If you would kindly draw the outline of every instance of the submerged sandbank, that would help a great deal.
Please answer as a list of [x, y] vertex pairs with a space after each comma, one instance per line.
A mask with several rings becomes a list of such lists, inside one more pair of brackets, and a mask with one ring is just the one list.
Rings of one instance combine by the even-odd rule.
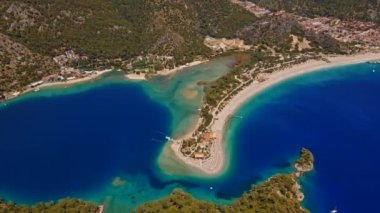
[[[304, 74], [317, 71], [321, 71], [324, 69], [358, 63], [363, 63], [368, 61], [380, 59], [380, 53], [364, 53], [360, 54], [347, 56], [327, 56], [328, 62], [324, 61], [311, 60], [301, 64], [279, 71], [270, 74], [269, 79], [263, 82], [255, 82], [244, 89], [232, 98], [218, 115], [215, 117], [211, 126], [211, 130], [217, 134], [217, 139], [211, 147], [211, 157], [205, 160], [196, 160], [183, 155], [180, 150], [180, 145], [179, 141], [171, 142], [169, 147], [173, 150], [178, 159], [188, 166], [200, 172], [206, 176], [216, 176], [222, 174], [226, 169], [226, 158], [224, 138], [224, 129], [228, 127], [227, 123], [240, 106], [262, 91], [284, 80]], [[192, 135], [191, 131], [186, 135]], [[178, 140], [184, 139], [187, 137], [183, 137]]]
[[[186, 64], [176, 67], [175, 67], [172, 69], [163, 69], [156, 72], [158, 73], [155, 74], [151, 74], [154, 76], [164, 76], [173, 75], [182, 70], [186, 68], [188, 68], [210, 61], [208, 60], [195, 60], [197, 61], [190, 62]], [[148, 80], [147, 76], [151, 75], [148, 73], [129, 73], [125, 75], [126, 78], [132, 80]]]

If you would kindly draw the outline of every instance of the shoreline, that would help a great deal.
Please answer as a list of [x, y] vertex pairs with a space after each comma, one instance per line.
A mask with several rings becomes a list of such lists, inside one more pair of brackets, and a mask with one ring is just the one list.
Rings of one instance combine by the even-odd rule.
[[[198, 60], [187, 63], [183, 65], [181, 65], [172, 69], [163, 69], [156, 72], [158, 73], [155, 74], [151, 74], [154, 76], [164, 76], [173, 75], [182, 70], [186, 68], [192, 67], [198, 65], [208, 62], [209, 60], [205, 59], [207, 60]], [[149, 73], [142, 73], [138, 74], [134, 73], [127, 73], [129, 74], [125, 74], [125, 78], [129, 79], [130, 80], [142, 81], [143, 80], [148, 80], [149, 76]]]
[[88, 75], [90, 76], [84, 76], [86, 77], [70, 80], [69, 80], [61, 82], [54, 82], [43, 84], [33, 89], [38, 89], [52, 87], [67, 86], [79, 83], [82, 83], [87, 81], [94, 80], [104, 74], [115, 70], [111, 69], [104, 69], [106, 70], [101, 70], [93, 71], [93, 74]]
[[147, 80], [146, 78], [146, 74], [144, 73], [137, 74], [135, 73], [129, 73], [131, 74], [126, 74], [123, 76], [127, 79], [136, 81]]
[[96, 79], [104, 74], [105, 74], [107, 73], [115, 70], [111, 69], [106, 69], [104, 70], [94, 70], [92, 74], [89, 75], [82, 78], [78, 78], [70, 80], [63, 81], [57, 82], [51, 82], [45, 83], [35, 87], [36, 88], [29, 88], [19, 92], [15, 92], [17, 93], [17, 95], [13, 95], [13, 94], [4, 101], [4, 103], [13, 99], [29, 93], [32, 92], [37, 91], [44, 88], [56, 87], [69, 86], [76, 84], [85, 82]]
[[245, 88], [232, 98], [213, 120], [211, 126], [211, 130], [217, 134], [217, 138], [211, 147], [211, 157], [205, 160], [197, 160], [183, 155], [180, 150], [181, 141], [188, 138], [187, 136], [192, 135], [193, 131], [191, 131], [183, 137], [180, 138], [170, 144], [170, 147], [178, 159], [188, 166], [196, 169], [207, 176], [216, 176], [220, 174], [224, 171], [226, 166], [225, 139], [225, 128], [228, 128], [228, 123], [231, 117], [243, 104], [252, 99], [256, 95], [266, 89], [281, 82], [294, 77], [308, 73], [322, 71], [325, 69], [353, 64], [363, 63], [374, 60], [380, 59], [380, 53], [362, 53], [360, 54], [344, 56], [346, 55], [334, 55], [326, 57], [329, 62], [321, 60], [312, 60], [278, 71], [271, 73], [268, 80], [258, 83], [253, 83]]
[[197, 60], [187, 63], [183, 65], [181, 65], [172, 69], [163, 69], [159, 71], [157, 71], [157, 75], [161, 76], [165, 76], [169, 75], [174, 74], [179, 71], [183, 69], [191, 67], [208, 62], [209, 60], [207, 59], [203, 59], [205, 60]]

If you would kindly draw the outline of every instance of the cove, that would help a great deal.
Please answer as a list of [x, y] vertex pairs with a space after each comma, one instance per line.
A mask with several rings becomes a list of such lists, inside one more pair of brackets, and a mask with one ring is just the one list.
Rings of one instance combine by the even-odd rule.
[[73, 197], [105, 204], [108, 212], [127, 211], [146, 201], [160, 198], [168, 194], [175, 188], [179, 187], [189, 191], [196, 192], [197, 196], [213, 200], [218, 200], [213, 193], [205, 192], [199, 184], [185, 179], [174, 178], [159, 169], [157, 159], [165, 143], [165, 136], [183, 131], [194, 122], [203, 98], [203, 86], [198, 84], [200, 80], [213, 81], [230, 69], [235, 60], [232, 56], [211, 61], [205, 64], [186, 69], [173, 76], [162, 76], [154, 78], [147, 82], [126, 81], [120, 72], [109, 73], [94, 81], [65, 87], [43, 89], [38, 92], [29, 93], [5, 103], [0, 106], [0, 169], [3, 173], [0, 177], [0, 195], [6, 199], [22, 204], [32, 204], [42, 201], [55, 200], [67, 197]]
[[172, 171], [182, 171], [183, 165], [173, 164], [169, 171], [160, 169], [158, 157], [164, 148], [164, 135], [182, 134], [189, 126], [193, 125], [203, 97], [201, 81], [211, 81], [229, 70], [233, 59], [225, 58], [187, 69], [173, 76], [158, 77], [146, 82], [131, 82], [123, 80], [119, 73], [111, 73], [95, 81], [69, 87], [46, 89], [20, 97], [0, 107], [0, 171], [0, 193], [2, 197], [21, 203], [31, 204], [41, 201], [54, 200], [65, 197], [74, 197], [106, 204], [108, 212], [121, 212], [132, 209], [144, 202], [165, 196], [178, 186], [196, 197], [222, 203], [229, 203], [254, 183], [258, 183], [279, 172], [287, 172], [302, 146], [309, 148], [315, 156], [315, 172], [303, 180], [306, 193], [305, 206], [313, 212], [327, 212], [336, 206], [343, 212], [356, 212], [360, 210], [375, 210], [375, 193], [380, 187], [376, 182], [380, 175], [377, 166], [380, 161], [376, 154], [379, 140], [379, 102], [376, 98], [376, 91], [380, 91], [380, 71], [373, 73], [373, 69], [380, 70], [379, 65], [363, 64], [334, 68], [297, 77], [277, 84], [254, 97], [235, 112], [244, 118], [230, 120], [226, 134], [226, 144], [230, 162], [226, 174], [213, 178], [197, 178], [180, 175]]
[[282, 82], [262, 92], [241, 107], [236, 113], [245, 118], [232, 120], [227, 133], [228, 147], [232, 154], [229, 180], [239, 183], [248, 182], [256, 177], [267, 177], [281, 171], [286, 171], [301, 147], [306, 147], [313, 152], [315, 159], [315, 171], [302, 180], [306, 198], [303, 204], [313, 212], [328, 212], [335, 207], [341, 212], [376, 212], [378, 208], [376, 204], [380, 185], [378, 181], [380, 177], [380, 159], [378, 152], [380, 145], [380, 100], [377, 95], [380, 90], [380, 66], [373, 64], [356, 64], [342, 67], [338, 67], [307, 74]]
[[[64, 195], [77, 195], [105, 184], [109, 180], [123, 172], [151, 175], [155, 169], [152, 162], [159, 153], [159, 148], [162, 144], [151, 141], [155, 131], [169, 132], [170, 114], [164, 106], [152, 103], [138, 85], [121, 85], [113, 84], [106, 87], [91, 90], [74, 95], [58, 96], [47, 98], [34, 98], [1, 110], [1, 122], [0, 126], [1, 144], [1, 168], [0, 187], [3, 191], [12, 193], [17, 200], [31, 202], [61, 198]], [[135, 164], [137, 159], [140, 164]]]

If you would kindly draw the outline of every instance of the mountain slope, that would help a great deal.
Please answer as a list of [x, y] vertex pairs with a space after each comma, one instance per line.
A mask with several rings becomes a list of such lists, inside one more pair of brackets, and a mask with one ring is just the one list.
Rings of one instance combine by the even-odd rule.
[[294, 12], [304, 16], [312, 17], [319, 16], [327, 16], [334, 17], [342, 19], [356, 19], [366, 21], [374, 21], [380, 23], [380, 0], [249, 0], [261, 6], [274, 11], [284, 10], [288, 12]]
[[254, 16], [226, 0], [217, 1], [213, 0], [120, 0], [50, 0], [32, 1], [24, 0], [14, 1], [6, 0], [0, 9], [1, 19], [0, 23], [1, 31], [22, 43], [32, 50], [44, 55], [56, 56], [66, 48], [70, 48], [87, 55], [91, 58], [103, 59], [118, 58], [130, 58], [142, 54], [151, 53], [161, 55], [171, 55], [181, 60], [185, 56], [204, 55], [209, 53], [207, 48], [203, 44], [204, 37], [208, 34], [219, 36], [232, 36], [236, 30], [242, 27], [254, 19]]

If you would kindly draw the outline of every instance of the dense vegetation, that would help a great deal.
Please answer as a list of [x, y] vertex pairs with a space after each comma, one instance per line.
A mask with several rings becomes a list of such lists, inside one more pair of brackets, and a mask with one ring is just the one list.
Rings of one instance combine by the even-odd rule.
[[249, 68], [253, 62], [251, 60], [249, 56], [251, 56], [249, 54], [245, 54], [243, 55], [239, 55], [236, 57], [238, 61], [237, 63], [238, 65], [233, 69], [215, 81], [206, 85], [205, 90], [205, 102], [209, 105], [213, 107], [216, 107], [220, 100], [226, 95], [225, 93], [230, 91], [237, 87], [240, 83], [239, 79], [236, 77], [238, 76], [245, 70]]
[[334, 39], [328, 35], [324, 34], [319, 34], [306, 30], [299, 22], [298, 18], [291, 14], [284, 13], [277, 15], [263, 18], [258, 21], [252, 23], [238, 32], [238, 37], [245, 40], [248, 43], [256, 45], [264, 45], [275, 48], [276, 52], [288, 52], [291, 48], [291, 41], [292, 43], [291, 35], [295, 35], [301, 38], [306, 38], [315, 52], [337, 53], [341, 53], [344, 48], [343, 44]]
[[88, 202], [84, 202], [79, 200], [73, 199], [63, 199], [56, 203], [53, 202], [39, 203], [33, 206], [19, 205], [14, 204], [16, 203], [10, 202], [7, 203], [0, 199], [0, 212], [3, 213], [42, 213], [40, 212], [49, 213], [95, 213], [99, 212], [98, 206], [92, 203]]
[[298, 169], [302, 169], [300, 170], [306, 171], [311, 170], [313, 167], [314, 162], [314, 158], [311, 152], [308, 150], [304, 148], [303, 148], [300, 153], [300, 155], [301, 157], [296, 161], [295, 166]]
[[[300, 39], [307, 39], [311, 47], [308, 51], [317, 52], [342, 53], [343, 44], [325, 34], [318, 34], [305, 30], [294, 16], [287, 14], [265, 17], [259, 19], [243, 8], [226, 0], [87, 0], [3, 0], [0, 6], [0, 93], [21, 90], [30, 83], [52, 73], [59, 73], [59, 69], [51, 58], [62, 54], [69, 48], [85, 58], [68, 65], [85, 69], [97, 69], [113, 67], [117, 69], [129, 70], [129, 61], [136, 68], [147, 69], [151, 71], [186, 63], [195, 59], [212, 57], [216, 53], [203, 44], [206, 36], [232, 38], [239, 38], [252, 45], [272, 49], [277, 52], [289, 52], [292, 48], [292, 35], [296, 35]], [[298, 12], [304, 15], [331, 15], [338, 11], [337, 16], [344, 18], [377, 18], [379, 5], [369, 0], [361, 0], [354, 8], [351, 0], [347, 5], [336, 0], [322, 1], [309, 0], [303, 1], [294, 0], [288, 1], [252, 0], [273, 10], [285, 9]], [[363, 8], [369, 8], [371, 12], [365, 13]], [[139, 56], [148, 57], [141, 60], [136, 60]]]
[[243, 194], [243, 196], [226, 208], [226, 212], [255, 212], [259, 213], [272, 212], [290, 212], [294, 213], [299, 212], [309, 212], [303, 209], [298, 198], [298, 189], [295, 188], [296, 180], [289, 174], [280, 174], [271, 178], [267, 181], [256, 186], [253, 186], [251, 190]]
[[1, 31], [9, 35], [32, 50], [45, 55], [56, 56], [63, 48], [72, 48], [95, 59], [129, 58], [150, 53], [161, 55], [170, 55], [176, 57], [179, 61], [199, 55], [206, 55], [211, 53], [203, 44], [203, 40], [206, 35], [225, 37], [233, 36], [235, 32], [254, 19], [253, 15], [226, 0], [106, 0], [38, 0], [22, 0], [16, 1], [4, 0], [0, 8], [0, 14], [4, 14], [0, 21]]
[[297, 213], [308, 212], [302, 208], [298, 199], [297, 198], [298, 194], [297, 190], [294, 186], [296, 182], [290, 174], [280, 174], [282, 175], [277, 175], [271, 178], [267, 181], [257, 185], [252, 186], [252, 189], [245, 193], [230, 205], [226, 206], [220, 205], [210, 202], [195, 199], [190, 195], [180, 190], [176, 190], [170, 195], [160, 200], [147, 203], [138, 207], [136, 212], [139, 213], [183, 212], [181, 213], [194, 212], [223, 212], [227, 213], [244, 212], [267, 213], [274, 212], [284, 212]]
[[[81, 55], [88, 57], [69, 65], [86, 69], [99, 69], [107, 67], [120, 68], [126, 70], [126, 64], [140, 56], [144, 57], [149, 55], [161, 57], [165, 59], [170, 58], [170, 62], [154, 62], [148, 65], [143, 61], [138, 61], [134, 64], [136, 68], [147, 66], [151, 66], [157, 69], [162, 69], [164, 64], [172, 66], [189, 62], [199, 57], [206, 58], [213, 54], [211, 50], [202, 43], [207, 35], [218, 37], [234, 37], [236, 32], [257, 19], [254, 15], [227, 0], [64, 0], [2, 0], [0, 6], [0, 37], [7, 38], [10, 42], [0, 41], [0, 70], [1, 82], [0, 94], [4, 91], [21, 90], [23, 86], [40, 79], [42, 75], [59, 72], [52, 59], [70, 49]], [[14, 45], [23, 47], [14, 49]], [[44, 60], [48, 63], [38, 63]]]
[[380, 1], [374, 0], [249, 0], [259, 5], [274, 11], [283, 10], [290, 12], [295, 12], [301, 15], [306, 16], [312, 17], [319, 16], [327, 16], [336, 17], [342, 19], [356, 19], [368, 21], [376, 21], [380, 24]]

